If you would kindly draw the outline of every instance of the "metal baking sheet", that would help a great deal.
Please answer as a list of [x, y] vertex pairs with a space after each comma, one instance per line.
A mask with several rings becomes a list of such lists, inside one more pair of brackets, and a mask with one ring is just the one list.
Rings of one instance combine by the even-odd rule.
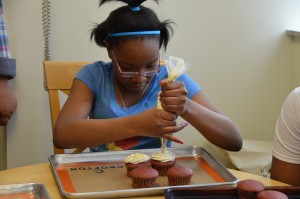
[[27, 183], [25, 184], [16, 184], [4, 185], [0, 185], [0, 199], [50, 199], [48, 192], [43, 184], [33, 183]]
[[[165, 189], [175, 187], [167, 185], [167, 177], [163, 176], [158, 177], [156, 181], [156, 186], [149, 188], [132, 189], [131, 179], [126, 176], [126, 168], [123, 162], [124, 158], [133, 153], [144, 153], [150, 156], [154, 152], [161, 149], [144, 149], [142, 150], [132, 150], [74, 154], [69, 154], [53, 155], [49, 157], [53, 172], [61, 194], [68, 198], [106, 198], [127, 197], [157, 195], [163, 195]], [[204, 186], [227, 185], [231, 186], [237, 183], [238, 179], [204, 149], [202, 147], [195, 146], [191, 147], [179, 147], [169, 148], [176, 156], [176, 164], [192, 168], [194, 172], [190, 185], [176, 186], [177, 187], [199, 187]]]
[[[189, 188], [170, 188], [165, 190], [164, 193], [165, 199], [238, 199], [237, 191], [235, 187], [218, 186], [216, 187], [211, 187]], [[286, 186], [268, 186], [264, 188], [267, 190], [274, 190], [279, 191], [285, 193], [288, 197], [290, 199], [300, 199], [300, 187]]]

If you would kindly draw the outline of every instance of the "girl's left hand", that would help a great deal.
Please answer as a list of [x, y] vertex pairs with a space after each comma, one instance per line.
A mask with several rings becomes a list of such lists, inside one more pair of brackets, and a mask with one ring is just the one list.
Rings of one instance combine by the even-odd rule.
[[188, 93], [183, 82], [173, 81], [170, 82], [166, 79], [160, 80], [160, 84], [162, 88], [162, 90], [159, 96], [159, 99], [161, 103], [162, 108], [166, 111], [172, 112], [178, 115], [179, 115], [183, 114], [186, 110], [187, 102], [188, 97], [187, 96]]

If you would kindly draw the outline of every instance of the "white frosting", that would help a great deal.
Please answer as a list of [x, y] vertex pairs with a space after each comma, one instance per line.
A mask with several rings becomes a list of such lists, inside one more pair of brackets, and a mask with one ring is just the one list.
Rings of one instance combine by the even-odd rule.
[[175, 63], [174, 67], [175, 65], [175, 67], [170, 68], [168, 78], [169, 81], [173, 81], [174, 80], [182, 74], [183, 74], [184, 70], [185, 70], [184, 65], [184, 60], [180, 58], [175, 59], [174, 57]]
[[163, 153], [160, 151], [156, 152], [154, 152], [151, 157], [151, 159], [156, 160], [162, 162], [174, 161], [175, 159], [175, 154], [169, 151], [166, 151]]
[[131, 155], [126, 157], [124, 161], [126, 163], [138, 164], [139, 163], [148, 161], [151, 158], [147, 155], [142, 153], [134, 153], [136, 154], [131, 154]]
[[169, 81], [173, 81], [180, 76], [186, 71], [187, 67], [187, 63], [181, 58], [168, 55], [163, 55], [162, 58], [164, 59], [165, 65], [167, 69], [168, 73], [168, 79]]

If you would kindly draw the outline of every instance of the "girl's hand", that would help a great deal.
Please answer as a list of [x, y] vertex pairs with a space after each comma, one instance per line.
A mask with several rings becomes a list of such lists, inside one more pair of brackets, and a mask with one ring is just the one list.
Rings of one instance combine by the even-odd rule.
[[188, 125], [186, 124], [188, 123], [184, 122], [178, 125], [176, 122], [177, 115], [174, 113], [165, 111], [165, 110], [154, 108], [144, 111], [140, 114], [136, 115], [138, 117], [136, 117], [138, 121], [133, 123], [137, 125], [138, 133], [137, 131], [138, 135], [142, 136], [157, 137], [163, 137], [178, 143], [182, 143], [184, 142], [180, 139], [171, 135], [171, 133], [175, 133], [181, 130]]
[[161, 104], [162, 108], [166, 111], [175, 113], [176, 115], [180, 115], [184, 113], [186, 109], [188, 96], [187, 98], [187, 91], [183, 82], [172, 81], [170, 82], [166, 79], [160, 81], [160, 84], [162, 88], [162, 90], [159, 97]]

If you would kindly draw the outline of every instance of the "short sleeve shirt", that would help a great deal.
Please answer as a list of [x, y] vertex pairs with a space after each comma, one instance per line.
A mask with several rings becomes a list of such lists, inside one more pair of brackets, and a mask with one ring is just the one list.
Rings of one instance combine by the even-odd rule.
[[10, 79], [16, 76], [16, 60], [11, 58], [10, 50], [9, 48], [7, 35], [6, 30], [6, 25], [3, 17], [2, 6], [2, 0], [0, 0], [0, 76], [5, 76], [9, 78]]
[[276, 131], [274, 139], [273, 148], [273, 156], [282, 161], [296, 164], [300, 164], [300, 86], [291, 92], [287, 97], [282, 107], [281, 112], [277, 121], [276, 126]]
[[[113, 81], [114, 71], [111, 62], [107, 62], [107, 63], [99, 61], [85, 66], [79, 71], [75, 78], [84, 82], [94, 95], [94, 100], [89, 117], [93, 119], [103, 119], [125, 117], [140, 113], [150, 108], [157, 106], [158, 93], [160, 92], [161, 88], [158, 81], [168, 77], [167, 69], [163, 66], [161, 70], [152, 80], [148, 89], [142, 99], [136, 104], [130, 107], [120, 107], [117, 102], [114, 90], [114, 79]], [[90, 149], [93, 151], [122, 150], [137, 149], [158, 148], [161, 146], [160, 139], [156, 138], [139, 136], [101, 145]], [[183, 81], [188, 92], [188, 97], [191, 98], [201, 89], [188, 75], [184, 74], [175, 81]], [[170, 141], [167, 144], [168, 147], [172, 146]]]

